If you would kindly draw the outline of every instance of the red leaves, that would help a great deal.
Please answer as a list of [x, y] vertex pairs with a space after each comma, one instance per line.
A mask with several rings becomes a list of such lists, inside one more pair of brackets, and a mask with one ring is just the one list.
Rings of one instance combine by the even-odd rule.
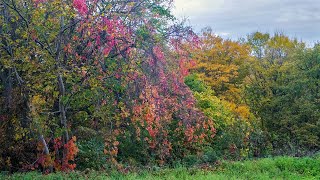
[[[54, 151], [48, 155], [43, 154], [43, 147], [42, 143], [38, 143], [38, 144], [37, 148], [39, 152], [38, 155], [38, 159], [36, 163], [32, 168], [36, 168], [40, 165], [44, 168], [52, 167], [56, 169], [55, 170], [60, 171], [64, 171], [66, 172], [75, 169], [76, 165], [77, 164], [73, 163], [75, 164], [69, 163], [75, 160], [75, 157], [79, 151], [75, 143], [77, 137], [73, 136], [67, 143], [63, 145], [63, 143], [61, 139], [61, 137], [55, 138], [53, 141], [53, 147]], [[64, 154], [64, 156], [60, 158], [60, 154]]]
[[[115, 123], [117, 127], [113, 127], [120, 133], [110, 135], [113, 137], [106, 141], [106, 147], [105, 152], [111, 161], [115, 162], [121, 147], [122, 143], [119, 139], [128, 138], [128, 134], [133, 135], [137, 141], [144, 141], [145, 147], [149, 151], [156, 155], [160, 162], [164, 163], [166, 159], [172, 155], [172, 144], [178, 144], [189, 150], [194, 148], [193, 142], [198, 139], [203, 140], [211, 135], [211, 126], [205, 123], [207, 128], [202, 127], [202, 122], [210, 121], [203, 116], [194, 106], [194, 98], [184, 83], [184, 77], [188, 74], [189, 66], [193, 64], [190, 60], [190, 55], [183, 46], [183, 42], [182, 38], [178, 38], [171, 41], [171, 44], [164, 45], [160, 42], [152, 42], [153, 37], [147, 42], [140, 42], [141, 38], [137, 38], [136, 30], [142, 28], [151, 36], [156, 36], [157, 32], [156, 28], [148, 18], [141, 19], [142, 26], [130, 27], [130, 24], [117, 16], [87, 16], [88, 19], [81, 22], [76, 31], [85, 35], [77, 37], [72, 48], [76, 48], [79, 43], [85, 47], [79, 56], [93, 57], [91, 61], [88, 57], [89, 62], [99, 75], [95, 77], [101, 81], [106, 81], [111, 77], [122, 84], [129, 84], [127, 91], [122, 93], [123, 103], [118, 100], [114, 100], [113, 106], [117, 106], [122, 103], [124, 104], [121, 111], [128, 112], [126, 116], [120, 117], [125, 119], [121, 119]], [[84, 0], [74, 0], [74, 6], [82, 16], [88, 11]], [[189, 42], [197, 43], [198, 39], [192, 32], [185, 32]], [[128, 65], [129, 69], [125, 69], [121, 63]], [[86, 76], [86, 71], [81, 71], [81, 76]], [[110, 58], [115, 65], [103, 63], [110, 63]], [[101, 106], [106, 105], [106, 102], [102, 101]], [[112, 70], [107, 69], [112, 67]]]
[[180, 71], [180, 75], [181, 73], [182, 77], [186, 77], [189, 73], [189, 68], [188, 70], [187, 64], [185, 59], [180, 59], [179, 63]]
[[111, 49], [110, 47], [106, 47], [105, 49], [104, 47], [103, 53], [105, 57], [108, 57], [109, 53], [110, 53]]
[[86, 1], [84, 0], [73, 0], [73, 4], [74, 8], [76, 8], [81, 15], [83, 16], [87, 14], [88, 12], [88, 8], [86, 4]]
[[33, 1], [36, 8], [39, 4], [46, 2], [48, 0], [35, 0]]
[[155, 138], [157, 133], [157, 130], [152, 128], [153, 127], [149, 126], [145, 129], [148, 131], [151, 138]]
[[187, 142], [191, 142], [192, 141], [194, 137], [193, 138], [194, 134], [194, 129], [190, 126], [186, 128], [188, 129], [185, 130], [185, 135], [187, 139]]
[[64, 47], [64, 51], [69, 54], [73, 53], [72, 52], [71, 44], [69, 43]]
[[56, 153], [57, 151], [57, 154], [59, 150], [62, 146], [62, 144], [61, 137], [57, 137], [59, 138], [55, 138], [54, 141], [54, 149]]
[[75, 135], [74, 137], [73, 135], [72, 139], [69, 140], [68, 143], [64, 145], [64, 150], [66, 151], [66, 155], [65, 156], [62, 160], [62, 165], [61, 170], [63, 171], [67, 171], [74, 170], [76, 166], [76, 164], [70, 164], [70, 161], [74, 161], [74, 159], [76, 155], [79, 151], [75, 143], [76, 139]]
[[158, 60], [164, 63], [165, 61], [165, 57], [163, 52], [161, 48], [162, 47], [156, 46], [154, 47], [153, 48], [153, 52]]

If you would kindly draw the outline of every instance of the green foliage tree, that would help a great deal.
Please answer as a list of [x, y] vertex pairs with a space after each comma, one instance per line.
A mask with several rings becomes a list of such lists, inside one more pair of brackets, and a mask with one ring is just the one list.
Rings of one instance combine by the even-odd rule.
[[257, 59], [251, 69], [250, 83], [247, 87], [246, 92], [249, 104], [251, 108], [261, 120], [263, 129], [270, 134], [270, 139], [276, 154], [288, 153], [298, 155], [307, 151], [315, 151], [318, 147], [318, 120], [319, 115], [316, 109], [320, 106], [317, 102], [317, 76], [311, 74], [318, 71], [317, 58], [319, 51], [317, 45], [313, 48], [305, 48], [304, 44], [299, 42], [295, 39], [291, 39], [283, 34], [276, 34], [272, 36], [266, 34], [262, 35], [258, 32], [248, 36], [248, 42], [254, 49], [257, 45], [251, 42], [256, 41], [263, 42], [263, 56], [256, 56]]
[[248, 123], [239, 119], [230, 107], [230, 102], [223, 100], [216, 96], [214, 92], [210, 86], [206, 85], [204, 81], [195, 74], [193, 74], [186, 77], [185, 81], [192, 91], [197, 101], [197, 107], [203, 111], [205, 115], [213, 119], [217, 131], [214, 140], [209, 149], [207, 149], [205, 156], [213, 156], [210, 160], [216, 160], [221, 158], [234, 159], [238, 159], [257, 156], [262, 156], [267, 152], [261, 152], [266, 150], [265, 139], [265, 134], [261, 130], [258, 122], [254, 122]]

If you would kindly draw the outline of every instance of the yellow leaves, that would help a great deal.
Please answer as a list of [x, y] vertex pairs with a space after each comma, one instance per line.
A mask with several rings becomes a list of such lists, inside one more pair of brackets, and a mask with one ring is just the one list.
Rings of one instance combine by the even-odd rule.
[[112, 8], [112, 4], [111, 3], [107, 5], [109, 6], [106, 7], [107, 10], [110, 10]]
[[127, 4], [129, 5], [127, 6], [129, 6], [133, 7], [136, 3], [135, 2], [131, 2]]
[[5, 162], [7, 167], [11, 167], [12, 166], [11, 161], [11, 157], [7, 157], [6, 161]]
[[14, 66], [11, 64], [13, 64], [11, 60], [10, 60], [8, 56], [8, 59], [4, 59], [6, 58], [1, 59], [1, 61], [2, 65], [6, 68], [10, 68]]
[[82, 77], [85, 77], [87, 74], [88, 68], [86, 66], [82, 66], [84, 67], [81, 67], [81, 73]]
[[76, 136], [73, 136], [72, 139], [73, 142], [76, 142], [77, 139]]
[[13, 23], [17, 21], [18, 21], [19, 17], [18, 19], [18, 16], [11, 16], [11, 18], [10, 19], [12, 23], [13, 21]]
[[[192, 70], [198, 74], [202, 74], [200, 76], [207, 84], [211, 86], [214, 91], [221, 95], [228, 91], [230, 93], [240, 93], [235, 91], [229, 91], [232, 88], [238, 88], [239, 84], [243, 83], [245, 75], [244, 76], [245, 71], [242, 69], [246, 63], [250, 60], [250, 48], [246, 45], [241, 44], [238, 42], [229, 40], [225, 40], [220, 37], [216, 36], [210, 32], [204, 32], [202, 39], [203, 44], [201, 49], [197, 49], [193, 51], [194, 56], [197, 61], [197, 64]], [[238, 78], [241, 76], [243, 78]]]
[[118, 107], [119, 107], [121, 112], [120, 115], [123, 119], [126, 118], [128, 118], [130, 115], [129, 107], [128, 109], [123, 102], [119, 102]]
[[91, 88], [93, 90], [98, 87], [100, 86], [101, 82], [102, 81], [97, 80], [99, 79], [89, 78], [88, 81]]
[[14, 136], [16, 141], [20, 140], [21, 138], [22, 140], [23, 135], [21, 134], [16, 133], [15, 136]]
[[[44, 8], [37, 8], [33, 11], [32, 15], [32, 19], [37, 20], [39, 21], [44, 15], [46, 11], [46, 9]], [[33, 22], [36, 23], [37, 23], [37, 21]]]
[[42, 105], [45, 104], [45, 100], [43, 99], [41, 95], [37, 95], [33, 96], [33, 98], [31, 99], [31, 103], [35, 106], [37, 107]]
[[248, 106], [244, 105], [239, 105], [235, 110], [236, 113], [244, 119], [248, 119], [250, 115], [250, 110]]
[[15, 117], [13, 118], [12, 118], [11, 122], [14, 128], [13, 134], [14, 136], [14, 140], [17, 141], [21, 140], [22, 138], [26, 136], [27, 132], [27, 130], [25, 128], [21, 127], [21, 125], [20, 120]]
[[[251, 114], [249, 106], [248, 106], [244, 104], [237, 104], [232, 102], [224, 101], [223, 100], [224, 105], [230, 109], [230, 110], [235, 117], [236, 118], [238, 118], [244, 121], [248, 126], [252, 126], [249, 124], [251, 124], [250, 120], [251, 118]], [[233, 120], [230, 125], [234, 123]]]
[[247, 105], [243, 104], [242, 95], [242, 87], [245, 82], [247, 75], [246, 66], [252, 62], [252, 58], [250, 56], [250, 47], [235, 41], [225, 40], [220, 37], [216, 36], [210, 32], [205, 32], [202, 37], [203, 44], [200, 50], [198, 49], [193, 51], [195, 59], [197, 60], [197, 65], [192, 70], [197, 76], [213, 89], [216, 94], [221, 100], [221, 102], [225, 108], [225, 112], [230, 111], [228, 115], [224, 115], [217, 113], [213, 114], [206, 112], [207, 115], [214, 117], [222, 117], [227, 125], [234, 125], [236, 119], [241, 119], [250, 126], [249, 120], [251, 117], [250, 109]]
[[236, 94], [241, 93], [241, 90], [239, 88], [231, 87], [229, 90], [229, 92], [233, 93], [231, 94]]
[[34, 116], [38, 116], [39, 112], [41, 112], [46, 103], [45, 99], [40, 95], [37, 95], [33, 96], [30, 100], [30, 105], [31, 115]]
[[59, 94], [59, 92], [58, 91], [54, 91], [53, 94], [53, 98], [58, 98]]

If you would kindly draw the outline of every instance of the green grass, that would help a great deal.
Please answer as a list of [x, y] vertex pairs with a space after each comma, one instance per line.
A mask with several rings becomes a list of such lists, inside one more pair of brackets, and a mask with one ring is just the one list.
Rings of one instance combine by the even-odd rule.
[[90, 172], [89, 174], [85, 174], [82, 172], [75, 172], [67, 174], [59, 173], [45, 175], [35, 172], [31, 172], [24, 174], [17, 173], [10, 176], [0, 175], [0, 179], [17, 179], [30, 180], [37, 179], [45, 180], [76, 179], [121, 179], [134, 180], [138, 179], [155, 180], [162, 180], [166, 179], [171, 180], [178, 179], [203, 180], [222, 179], [220, 180], [231, 179], [298, 179], [320, 179], [320, 158], [318, 157], [311, 158], [311, 157], [300, 158], [286, 157], [279, 157], [275, 158], [270, 158], [238, 162], [224, 162], [213, 171], [206, 171], [194, 168], [190, 169], [186, 168], [164, 169], [156, 171], [144, 171], [137, 173], [130, 173], [125, 175], [117, 172], [107, 174], [106, 172]]

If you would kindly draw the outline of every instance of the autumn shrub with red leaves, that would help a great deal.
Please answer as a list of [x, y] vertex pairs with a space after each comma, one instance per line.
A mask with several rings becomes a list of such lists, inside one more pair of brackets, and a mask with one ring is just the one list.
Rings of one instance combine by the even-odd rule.
[[[129, 160], [144, 164], [154, 163], [163, 164], [200, 151], [202, 147], [211, 142], [215, 132], [213, 121], [205, 116], [195, 106], [195, 100], [183, 80], [191, 63], [190, 54], [182, 46], [186, 41], [196, 45], [197, 37], [190, 28], [177, 21], [171, 14], [172, 1], [168, 0], [147, 1], [143, 0], [131, 1], [75, 0], [70, 1], [42, 0], [24, 2], [13, 0], [4, 4], [5, 13], [0, 14], [0, 22], [8, 22], [4, 26], [0, 23], [0, 29], [6, 29], [3, 41], [9, 45], [13, 41], [12, 51], [0, 50], [1, 61], [1, 90], [11, 98], [1, 98], [1, 107], [10, 108], [12, 101], [11, 97], [20, 97], [19, 106], [12, 105], [21, 112], [8, 110], [22, 123], [14, 125], [18, 132], [23, 124], [26, 131], [25, 135], [29, 142], [39, 139], [37, 160], [31, 159], [25, 165], [45, 171], [69, 171], [75, 169], [77, 162], [74, 162], [78, 149], [72, 136], [76, 135], [79, 141], [87, 141], [88, 134], [105, 140], [105, 152], [108, 162], [119, 166]], [[9, 15], [15, 18], [15, 22], [9, 22]], [[12, 129], [6, 128], [6, 133], [15, 133]], [[9, 63], [3, 67], [2, 63]]]
[[[44, 154], [44, 146], [43, 144], [40, 140], [37, 145], [37, 158], [35, 162], [31, 164], [22, 166], [24, 170], [29, 170], [42, 169], [43, 172], [47, 174], [53, 171], [62, 171], [66, 172], [73, 171], [76, 167], [75, 161], [75, 157], [77, 154], [79, 150], [75, 144], [76, 140], [75, 136], [67, 142], [67, 143], [63, 145], [63, 144], [60, 137], [53, 139], [52, 142], [48, 141], [51, 145], [49, 147], [52, 153], [48, 154]], [[64, 152], [63, 154], [61, 153]]]
[[[157, 163], [161, 165], [181, 159], [190, 154], [196, 154], [202, 151], [204, 146], [211, 144], [215, 134], [215, 130], [213, 120], [205, 117], [203, 113], [195, 107], [195, 100], [189, 88], [185, 85], [183, 80], [187, 73], [190, 59], [186, 57], [187, 53], [183, 54], [182, 47], [176, 47], [176, 53], [165, 53], [164, 47], [155, 46], [149, 55], [148, 61], [142, 64], [141, 74], [134, 76], [134, 80], [130, 82], [126, 97], [125, 106], [129, 109], [124, 111], [124, 120], [118, 124], [114, 133], [113, 141], [106, 143], [106, 154], [114, 161], [119, 160], [120, 162], [129, 159], [133, 159], [144, 164]], [[174, 65], [176, 69], [175, 73], [169, 69], [169, 64]], [[181, 60], [172, 59], [172, 57], [177, 57]], [[177, 46], [182, 45], [182, 43], [178, 44], [172, 44]]]

